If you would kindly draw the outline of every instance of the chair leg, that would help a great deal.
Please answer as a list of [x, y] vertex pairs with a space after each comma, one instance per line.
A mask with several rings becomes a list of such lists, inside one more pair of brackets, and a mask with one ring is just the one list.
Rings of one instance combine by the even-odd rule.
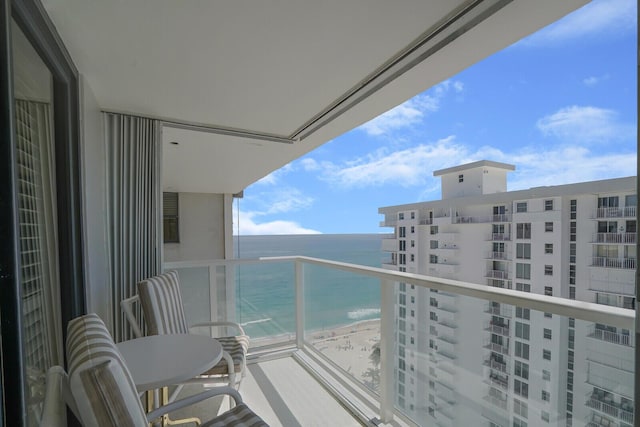
[[[162, 426], [164, 427], [172, 425], [176, 425], [190, 423], [194, 423], [198, 426], [201, 425], [201, 420], [196, 417], [187, 418], [174, 420], [171, 419], [168, 414], [163, 415]], [[169, 403], [169, 394], [168, 387], [163, 387], [161, 392], [162, 398], [162, 405], [165, 405]]]

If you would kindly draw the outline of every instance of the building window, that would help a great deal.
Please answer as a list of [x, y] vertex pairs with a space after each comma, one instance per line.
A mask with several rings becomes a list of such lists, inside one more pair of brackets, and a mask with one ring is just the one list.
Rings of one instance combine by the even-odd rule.
[[411, 240], [411, 246], [412, 248], [415, 247], [415, 240]]
[[414, 254], [410, 254], [410, 261], [413, 262], [415, 261], [415, 256]]
[[164, 243], [179, 243], [179, 197], [177, 192], [163, 192], [163, 239]]
[[399, 213], [398, 215], [398, 219], [400, 220], [404, 220], [404, 213]]
[[529, 243], [517, 243], [516, 246], [516, 258], [521, 259], [530, 259], [531, 257], [531, 244]]
[[459, 175], [458, 176], [458, 182], [461, 183], [464, 181], [464, 176], [465, 175], [461, 174]]
[[438, 247], [438, 240], [431, 240], [430, 243], [430, 249], [437, 249]]
[[548, 312], [545, 312], [544, 315], [545, 318], [552, 318], [553, 316], [553, 314]]
[[430, 320], [435, 321], [439, 320], [438, 319], [437, 314], [435, 312], [431, 311], [430, 314]]
[[525, 382], [521, 381], [517, 379], [514, 379], [514, 393], [518, 395], [523, 397], [528, 398], [528, 384]]
[[543, 359], [547, 360], [551, 360], [551, 351], [546, 349], [543, 349]]
[[429, 262], [433, 264], [437, 264], [438, 262], [438, 256], [436, 255], [431, 254], [429, 260]]
[[530, 325], [524, 323], [518, 322], [516, 322], [516, 337], [523, 339], [529, 340], [530, 338]]
[[544, 203], [544, 210], [547, 211], [552, 211], [553, 209], [553, 200], [545, 200]]
[[553, 254], [553, 244], [551, 243], [545, 243], [544, 250], [545, 252], [543, 253], [548, 254]]
[[431, 226], [430, 229], [430, 234], [433, 235], [438, 234], [438, 226]]
[[550, 414], [549, 413], [545, 411], [541, 411], [541, 418], [543, 421], [548, 423], [550, 418]]
[[527, 212], [527, 202], [517, 202], [516, 205], [516, 212], [519, 213], [523, 213]]
[[530, 264], [520, 263], [516, 263], [516, 278], [525, 279], [530, 279], [530, 274], [531, 266]]
[[399, 227], [399, 237], [403, 238], [406, 237], [406, 227]]
[[553, 266], [551, 265], [545, 265], [544, 268], [544, 274], [549, 276], [553, 275]]
[[415, 226], [411, 226], [411, 233], [415, 233]]
[[543, 370], [542, 373], [543, 380], [548, 381], [552, 380], [551, 379], [551, 375], [550, 371], [546, 370]]
[[515, 375], [522, 378], [526, 380], [529, 378], [529, 365], [523, 362], [517, 361], [515, 361], [515, 372], [514, 370]]
[[526, 402], [519, 401], [518, 399], [514, 399], [514, 413], [524, 418], [528, 418], [528, 407]]
[[548, 391], [542, 390], [541, 395], [542, 402], [543, 401], [549, 402], [550, 400], [550, 393]]
[[527, 427], [527, 423], [524, 421], [514, 417], [513, 422], [513, 427]]
[[524, 292], [531, 292], [531, 285], [527, 283], [522, 283], [516, 282], [516, 290]]
[[552, 296], [553, 294], [553, 288], [550, 286], [545, 286], [544, 289], [544, 295], [547, 296]]
[[411, 219], [415, 219], [415, 212], [411, 212], [410, 215]]
[[404, 240], [399, 240], [399, 251], [406, 251], [406, 241]]
[[553, 232], [553, 222], [545, 222], [545, 232]]
[[525, 343], [517, 341], [515, 343], [515, 356], [524, 359], [528, 360], [529, 358], [529, 345]]
[[547, 328], [544, 328], [543, 333], [543, 337], [546, 339], [552, 339], [552, 330]]
[[399, 295], [399, 304], [402, 305], [406, 305], [406, 294], [402, 293], [400, 294]]
[[617, 196], [611, 196], [609, 197], [602, 197], [598, 198], [598, 208], [605, 208], [618, 207], [619, 205], [619, 197]]
[[519, 223], [517, 224], [516, 225], [516, 237], [519, 239], [530, 239], [531, 237], [531, 223]]
[[519, 318], [527, 320], [530, 320], [530, 309], [528, 308], [516, 307], [516, 317]]

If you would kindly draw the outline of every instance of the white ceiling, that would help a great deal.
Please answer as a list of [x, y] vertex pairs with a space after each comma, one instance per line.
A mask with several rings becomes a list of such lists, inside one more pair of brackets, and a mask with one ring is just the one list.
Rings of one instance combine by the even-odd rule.
[[[42, 0], [75, 63], [105, 110], [125, 112], [218, 129], [247, 131], [241, 136], [164, 127], [163, 186], [174, 191], [235, 193], [301, 155], [376, 116], [584, 4], [588, 0], [487, 0], [483, 1], [455, 0], [235, 0], [231, 1], [201, 0]], [[426, 37], [464, 7], [478, 3], [476, 7], [431, 38]], [[311, 120], [329, 111], [338, 100], [346, 108], [334, 110], [316, 124]], [[397, 57], [401, 63], [385, 71], [382, 65]], [[425, 37], [414, 53], [404, 50]], [[289, 144], [264, 140], [275, 135]], [[259, 134], [259, 138], [248, 137], [246, 133]], [[179, 145], [168, 145], [169, 141], [179, 141]]]

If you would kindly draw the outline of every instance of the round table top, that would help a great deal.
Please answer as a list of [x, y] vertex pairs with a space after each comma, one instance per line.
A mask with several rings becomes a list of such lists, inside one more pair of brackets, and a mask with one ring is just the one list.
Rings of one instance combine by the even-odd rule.
[[125, 360], [137, 389], [140, 392], [170, 385], [182, 383], [199, 375], [216, 365], [222, 358], [222, 347], [218, 341], [208, 336], [185, 334], [176, 334], [174, 335], [160, 335], [148, 336], [118, 343], [117, 346]]

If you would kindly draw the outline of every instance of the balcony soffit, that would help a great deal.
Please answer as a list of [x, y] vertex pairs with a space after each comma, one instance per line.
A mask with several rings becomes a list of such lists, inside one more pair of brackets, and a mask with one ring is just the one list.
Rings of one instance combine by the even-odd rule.
[[[523, 0], [404, 0], [396, 2], [361, 0], [320, 2], [316, 1], [282, 0], [271, 2], [240, 0], [229, 2], [186, 0], [116, 0], [93, 2], [78, 0], [43, 0], [43, 4], [76, 64], [103, 109], [225, 129], [239, 129], [262, 135], [274, 135], [295, 141], [285, 149], [272, 142], [256, 144], [251, 135], [230, 136], [205, 133], [213, 144], [251, 145], [237, 152], [228, 152], [224, 162], [208, 170], [220, 172], [210, 176], [207, 182], [215, 182], [223, 172], [231, 175], [233, 186], [210, 188], [211, 192], [237, 192], [258, 179], [329, 140], [367, 121], [584, 4], [586, 0], [528, 2]], [[375, 73], [403, 53], [411, 55], [407, 48], [461, 10], [472, 5], [477, 14], [458, 19], [447, 30], [456, 37], [430, 40], [427, 55], [408, 56], [409, 67], [391, 69], [327, 120], [313, 121], [349, 94], [362, 89]], [[254, 172], [244, 177], [224, 168], [244, 161]], [[187, 191], [195, 180], [173, 185]], [[213, 154], [192, 150], [192, 159]], [[182, 140], [182, 148], [186, 151], [189, 140]], [[209, 160], [223, 159], [218, 154]], [[181, 136], [194, 136], [193, 131]]]

